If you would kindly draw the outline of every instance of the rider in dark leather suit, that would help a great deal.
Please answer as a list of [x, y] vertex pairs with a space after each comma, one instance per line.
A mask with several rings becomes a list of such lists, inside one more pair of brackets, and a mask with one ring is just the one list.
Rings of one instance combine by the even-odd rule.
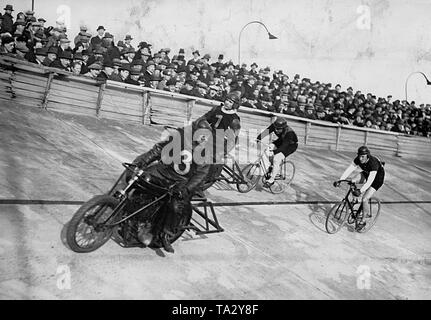
[[[176, 183], [172, 205], [172, 211], [166, 210], [163, 224], [163, 233], [167, 235], [171, 233], [171, 228], [174, 224], [177, 213], [181, 213], [184, 209], [185, 205], [189, 204], [191, 199], [194, 194], [200, 187], [204, 179], [208, 174], [211, 161], [207, 161], [202, 157], [199, 156], [199, 150], [203, 149], [207, 141], [212, 139], [212, 129], [209, 123], [205, 119], [201, 119], [188, 126], [176, 130], [167, 139], [157, 143], [150, 150], [136, 158], [133, 162], [140, 168], [145, 168], [146, 173], [153, 177], [157, 180], [162, 182], [164, 186], [172, 185]], [[173, 248], [165, 236], [162, 239], [162, 243], [166, 251], [170, 252], [174, 252]], [[169, 153], [173, 150], [173, 155]]]

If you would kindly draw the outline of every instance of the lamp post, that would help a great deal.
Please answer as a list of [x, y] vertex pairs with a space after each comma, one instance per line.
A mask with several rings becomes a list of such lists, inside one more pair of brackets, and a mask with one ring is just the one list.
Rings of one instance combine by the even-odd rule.
[[244, 25], [239, 34], [238, 49], [238, 64], [241, 65], [240, 54], [240, 50], [241, 52], [240, 46], [241, 36], [243, 31], [248, 25], [256, 23], [262, 25], [266, 30], [268, 34], [269, 40], [278, 39], [277, 37], [271, 34], [266, 26], [262, 22], [258, 21], [252, 21]]
[[429, 80], [428, 79], [424, 73], [419, 71], [414, 71], [416, 72], [412, 72], [407, 78], [405, 84], [405, 100], [408, 101], [408, 92], [407, 88], [408, 82], [411, 76], [417, 73], [422, 74], [425, 79], [427, 83], [425, 84], [430, 85], [431, 85], [431, 81]]

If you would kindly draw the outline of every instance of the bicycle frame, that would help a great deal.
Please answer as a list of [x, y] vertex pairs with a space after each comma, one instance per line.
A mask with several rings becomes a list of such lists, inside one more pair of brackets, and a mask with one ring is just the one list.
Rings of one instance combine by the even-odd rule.
[[[285, 158], [280, 164], [280, 170], [276, 177], [275, 176], [275, 180], [285, 180], [286, 178], [286, 165], [287, 159], [285, 156]], [[265, 152], [262, 152], [259, 157], [257, 161], [254, 163], [259, 163], [259, 164], [261, 167], [263, 172], [262, 173], [263, 176], [266, 176], [269, 168], [266, 168], [265, 163], [264, 159], [263, 161], [264, 153]], [[274, 165], [272, 164], [271, 164], [272, 166]]]
[[356, 201], [358, 201], [358, 202], [354, 202], [350, 201], [349, 197], [352, 192], [357, 188], [355, 183], [349, 180], [342, 180], [339, 182], [347, 182], [349, 185], [349, 189], [345, 197], [344, 196], [344, 200], [347, 204], [350, 211], [349, 210], [349, 215], [353, 215], [352, 216], [355, 220], [355, 222], [358, 215], [362, 210], [362, 201], [356, 213], [354, 211], [353, 206], [359, 202], [356, 198]]

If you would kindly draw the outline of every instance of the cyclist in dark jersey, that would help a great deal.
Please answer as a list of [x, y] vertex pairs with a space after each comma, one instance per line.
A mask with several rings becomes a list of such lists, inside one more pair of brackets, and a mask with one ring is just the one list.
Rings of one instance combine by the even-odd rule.
[[[350, 176], [355, 170], [359, 168], [362, 170], [359, 175], [351, 180], [357, 183], [364, 183], [358, 192], [354, 192], [354, 196], [358, 197], [362, 194], [362, 198], [361, 200], [363, 209], [360, 217], [361, 221], [358, 225], [358, 230], [362, 229], [365, 225], [364, 217], [367, 217], [369, 213], [369, 207], [365, 205], [368, 201], [383, 184], [385, 175], [384, 162], [382, 162], [376, 157], [371, 155], [370, 150], [365, 146], [358, 147], [357, 156], [341, 176], [339, 180], [343, 180]], [[339, 182], [334, 182], [334, 186], [338, 186]]]
[[262, 157], [265, 162], [266, 169], [270, 167], [269, 164], [273, 165], [272, 166], [272, 170], [269, 178], [267, 181], [266, 186], [271, 186], [274, 182], [276, 175], [279, 174], [280, 165], [285, 158], [296, 151], [298, 146], [298, 139], [296, 134], [293, 129], [288, 126], [286, 119], [281, 117], [277, 117], [277, 119], [266, 129], [262, 133], [257, 136], [257, 142], [260, 143], [262, 138], [272, 133], [276, 133], [277, 139], [271, 143], [265, 151], [266, 157]]

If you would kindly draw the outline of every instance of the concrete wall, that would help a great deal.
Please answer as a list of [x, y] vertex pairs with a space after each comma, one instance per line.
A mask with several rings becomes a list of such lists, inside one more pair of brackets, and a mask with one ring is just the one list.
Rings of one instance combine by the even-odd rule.
[[[65, 19], [71, 26], [70, 36], [78, 32], [80, 24], [85, 23], [93, 32], [101, 23], [119, 39], [129, 32], [138, 40], [144, 40], [153, 44], [155, 49], [168, 46], [176, 53], [181, 48], [185, 48], [188, 55], [194, 49], [199, 49], [201, 53], [209, 53], [215, 58], [220, 52], [237, 63], [239, 30], [251, 20], [261, 20], [279, 40], [269, 40], [263, 27], [254, 23], [246, 28], [241, 39], [241, 60], [249, 65], [254, 61], [261, 66], [268, 65], [275, 69], [282, 69], [292, 77], [295, 73], [325, 82], [340, 83], [344, 89], [351, 85], [355, 89], [374, 93], [380, 96], [391, 94], [396, 98], [404, 99], [404, 84], [407, 77], [413, 71], [423, 71], [431, 80], [431, 34], [428, 28], [431, 24], [431, 1], [427, 0], [342, 0], [304, 0], [300, 1], [286, 0], [218, 0], [212, 1], [190, 0], [160, 0], [154, 1], [122, 0], [94, 0], [90, 1], [76, 0], [35, 0], [35, 10], [47, 19], [49, 24], [54, 24], [57, 19]], [[409, 100], [420, 102], [431, 102], [431, 86], [427, 87], [422, 76], [414, 75], [409, 82]], [[31, 0], [11, 2], [20, 11], [31, 7]]]

